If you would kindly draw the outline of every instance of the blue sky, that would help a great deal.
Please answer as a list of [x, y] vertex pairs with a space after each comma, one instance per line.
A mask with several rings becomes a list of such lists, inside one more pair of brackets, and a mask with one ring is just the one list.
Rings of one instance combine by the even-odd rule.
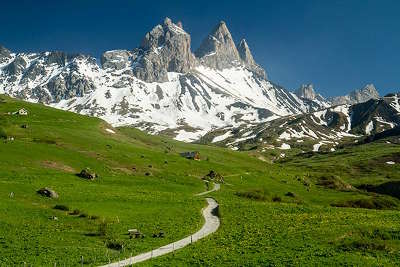
[[236, 42], [245, 37], [257, 62], [265, 68], [271, 80], [290, 89], [296, 89], [301, 83], [313, 83], [316, 89], [325, 96], [340, 95], [369, 83], [374, 83], [381, 94], [400, 90], [400, 1], [380, 0], [357, 0], [337, 1], [329, 0], [243, 1], [125, 1], [119, 0], [105, 1], [101, 0], [63, 1], [9, 1], [5, 0], [1, 2], [0, 31], [0, 43], [15, 52], [59, 50], [84, 53], [99, 57], [103, 51], [114, 49], [132, 49], [138, 46], [145, 33], [168, 16], [174, 21], [181, 20], [186, 31], [191, 34], [193, 51], [197, 48], [201, 41], [220, 20], [225, 20]]

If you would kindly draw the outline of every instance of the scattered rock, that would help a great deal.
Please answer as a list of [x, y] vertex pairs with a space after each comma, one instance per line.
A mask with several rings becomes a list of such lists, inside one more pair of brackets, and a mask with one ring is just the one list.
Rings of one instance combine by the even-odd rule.
[[79, 174], [76, 175], [79, 177], [84, 178], [89, 180], [93, 180], [98, 177], [96, 173], [94, 172], [89, 168], [87, 168], [83, 169]]
[[210, 170], [210, 171], [207, 175], [203, 177], [203, 180], [213, 181], [221, 183], [224, 183], [224, 179], [222, 175], [212, 170]]
[[51, 198], [58, 198], [59, 196], [55, 191], [49, 188], [45, 187], [46, 188], [42, 188], [37, 191], [37, 193], [43, 196]]
[[287, 192], [285, 195], [285, 196], [292, 197], [293, 197], [293, 198], [297, 196], [292, 192]]

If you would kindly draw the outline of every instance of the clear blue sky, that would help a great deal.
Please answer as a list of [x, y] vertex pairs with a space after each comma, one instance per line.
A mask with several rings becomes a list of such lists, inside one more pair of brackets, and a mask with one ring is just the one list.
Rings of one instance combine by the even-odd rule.
[[380, 0], [353, 0], [335, 1], [331, 0], [271, 1], [154, 1], [90, 0], [74, 1], [45, 1], [1, 0], [0, 43], [15, 52], [32, 51], [59, 50], [84, 53], [99, 57], [103, 51], [114, 49], [132, 49], [137, 47], [145, 33], [168, 16], [175, 21], [181, 20], [186, 31], [191, 34], [193, 51], [197, 48], [201, 41], [220, 20], [225, 20], [236, 42], [245, 37], [257, 62], [265, 68], [271, 80], [290, 89], [295, 89], [302, 83], [313, 83], [316, 89], [325, 96], [339, 95], [360, 87], [367, 83], [374, 83], [382, 95], [392, 91], [400, 91], [400, 1]]

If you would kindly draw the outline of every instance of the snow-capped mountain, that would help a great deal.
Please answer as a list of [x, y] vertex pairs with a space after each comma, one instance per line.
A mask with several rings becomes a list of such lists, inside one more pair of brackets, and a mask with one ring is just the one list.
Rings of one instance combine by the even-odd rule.
[[348, 104], [355, 104], [365, 102], [371, 99], [377, 99], [380, 97], [378, 92], [373, 84], [367, 84], [366, 86], [361, 89], [355, 90], [344, 96], [332, 97], [334, 98], [329, 99], [330, 101], [333, 105]]
[[203, 143], [214, 143], [220, 145], [231, 147], [233, 149], [260, 149], [273, 148], [289, 149], [295, 147], [303, 149], [308, 146], [316, 152], [321, 147], [332, 149], [343, 139], [355, 138], [378, 133], [398, 127], [400, 127], [400, 94], [391, 94], [381, 99], [371, 99], [366, 102], [352, 105], [340, 105], [307, 114], [292, 115], [252, 126], [228, 127], [208, 133], [199, 141]]
[[101, 67], [94, 57], [83, 55], [69, 55], [62, 52], [22, 53], [15, 54], [0, 46], [0, 92], [29, 101], [43, 103], [54, 107], [99, 117], [115, 126], [132, 125], [153, 133], [165, 131], [175, 134], [177, 139], [189, 141], [197, 139], [212, 129], [229, 126], [237, 127], [243, 124], [264, 122], [284, 116], [316, 110], [326, 107], [324, 103], [310, 99], [305, 100], [268, 80], [265, 71], [255, 61], [246, 40], [242, 40], [236, 45], [225, 23], [221, 22], [212, 30], [196, 51], [192, 53], [190, 36], [183, 28], [181, 23], [174, 24], [168, 17], [163, 23], [156, 26], [146, 34], [138, 48], [131, 50], [117, 50], [105, 52], [101, 57]]

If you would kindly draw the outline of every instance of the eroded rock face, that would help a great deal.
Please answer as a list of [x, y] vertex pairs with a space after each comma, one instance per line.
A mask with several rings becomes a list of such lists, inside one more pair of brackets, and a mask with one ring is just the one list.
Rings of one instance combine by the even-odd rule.
[[304, 84], [298, 89], [297, 89], [295, 93], [298, 97], [311, 100], [314, 100], [316, 97], [317, 96], [315, 92], [312, 84]]
[[5, 63], [7, 60], [11, 58], [11, 53], [8, 49], [1, 45], [0, 46], [0, 64], [3, 63]]
[[195, 64], [195, 59], [191, 51], [191, 42], [190, 35], [183, 30], [181, 25], [179, 26], [175, 24], [167, 17], [162, 25], [158, 25], [146, 34], [137, 53], [138, 54], [133, 71], [134, 75], [140, 79], [149, 82], [163, 82], [168, 81], [168, 72], [172, 72], [187, 73]]
[[242, 39], [237, 47], [239, 55], [242, 61], [247, 67], [247, 68], [253, 72], [258, 76], [263, 79], [267, 79], [267, 76], [265, 70], [255, 62], [255, 61], [248, 45], [245, 39]]
[[230, 33], [225, 23], [226, 22], [221, 21], [211, 32], [203, 41], [200, 46], [194, 54], [200, 59], [201, 63], [209, 67], [219, 69], [229, 68], [236, 65], [240, 63], [241, 60], [238, 51]]
[[103, 69], [119, 70], [124, 69], [130, 66], [131, 65], [131, 61], [132, 53], [128, 51], [124, 50], [115, 50], [111, 51], [108, 51], [102, 54], [101, 58], [101, 62]]

